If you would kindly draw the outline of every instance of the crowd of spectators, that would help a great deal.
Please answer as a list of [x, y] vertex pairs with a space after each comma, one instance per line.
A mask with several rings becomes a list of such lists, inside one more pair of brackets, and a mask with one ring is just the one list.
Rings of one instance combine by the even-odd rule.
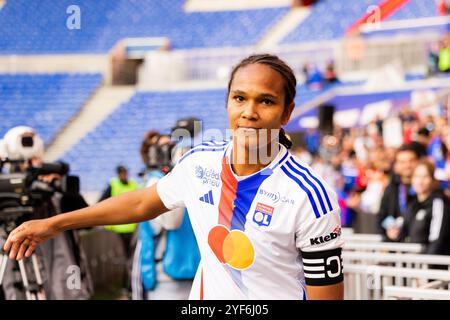
[[[332, 135], [323, 135], [316, 129], [309, 129], [305, 132], [303, 145], [296, 148], [295, 152], [333, 186], [340, 199], [342, 227], [353, 227], [356, 232], [382, 234], [385, 241], [407, 241], [416, 242], [420, 237], [410, 234], [418, 231], [411, 229], [412, 221], [421, 217], [414, 218], [416, 210], [437, 197], [443, 201], [441, 223], [446, 233], [450, 226], [446, 222], [449, 215], [450, 177], [450, 157], [448, 152], [450, 145], [450, 131], [446, 112], [447, 106], [443, 105], [440, 114], [429, 115], [414, 111], [409, 105], [399, 109], [394, 116], [401, 124], [401, 144], [396, 147], [389, 145], [389, 140], [395, 132], [385, 132], [384, 119], [376, 118], [368, 126], [349, 128], [334, 127]], [[433, 211], [436, 223], [437, 208], [429, 207], [432, 216], [428, 218], [428, 224], [422, 232], [428, 236], [422, 236], [421, 240], [436, 237], [436, 230], [430, 231]], [[450, 253], [441, 248], [434, 253]], [[419, 170], [418, 164], [422, 164], [426, 170]], [[415, 184], [413, 176], [417, 176]], [[425, 173], [430, 175], [429, 180]], [[446, 237], [441, 231], [441, 236]]]

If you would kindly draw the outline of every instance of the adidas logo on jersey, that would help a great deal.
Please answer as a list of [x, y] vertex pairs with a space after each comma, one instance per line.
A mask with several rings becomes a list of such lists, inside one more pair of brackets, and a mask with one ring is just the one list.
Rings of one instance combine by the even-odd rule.
[[209, 191], [209, 192], [205, 194], [201, 197], [198, 199], [201, 201], [209, 204], [214, 205], [213, 194], [212, 195], [212, 190]]

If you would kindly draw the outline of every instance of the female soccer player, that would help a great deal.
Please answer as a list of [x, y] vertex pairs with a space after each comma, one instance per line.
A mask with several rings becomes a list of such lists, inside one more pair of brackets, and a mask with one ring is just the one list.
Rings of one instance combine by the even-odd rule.
[[66, 229], [136, 222], [152, 219], [169, 210], [182, 206], [188, 209], [201, 254], [201, 260], [190, 294], [190, 299], [343, 299], [343, 279], [340, 231], [340, 212], [336, 195], [324, 181], [287, 150], [292, 146], [281, 127], [287, 123], [293, 109], [296, 90], [296, 79], [290, 67], [276, 56], [264, 54], [250, 56], [239, 63], [232, 72], [228, 86], [227, 108], [232, 138], [230, 142], [207, 142], [192, 149], [183, 156], [173, 170], [152, 187], [109, 199], [90, 207], [42, 220], [28, 221], [11, 232], [3, 249], [10, 252], [10, 258], [20, 259], [31, 254], [38, 244]]

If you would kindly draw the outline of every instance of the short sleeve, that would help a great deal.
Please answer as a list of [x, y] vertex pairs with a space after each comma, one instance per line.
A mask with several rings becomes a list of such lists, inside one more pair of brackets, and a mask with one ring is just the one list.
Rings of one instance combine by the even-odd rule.
[[187, 183], [189, 179], [187, 175], [189, 171], [187, 169], [189, 164], [189, 158], [187, 158], [183, 161], [179, 161], [175, 167], [165, 176], [160, 179], [157, 183], [157, 192], [165, 207], [171, 210], [176, 208], [185, 207], [185, 200], [188, 187]]
[[318, 218], [313, 216], [303, 220], [303, 224], [299, 228], [296, 233], [296, 247], [303, 252], [317, 251], [338, 248], [342, 247], [343, 243], [341, 239], [340, 207], [337, 208]]
[[341, 233], [340, 210], [337, 200], [336, 194], [332, 191], [327, 191], [332, 205], [332, 210], [317, 218], [312, 211], [304, 210], [301, 215], [299, 225], [296, 234], [296, 245], [300, 252], [302, 260], [305, 279], [306, 284], [311, 286], [332, 285], [343, 281], [342, 252], [343, 242], [341, 238]]

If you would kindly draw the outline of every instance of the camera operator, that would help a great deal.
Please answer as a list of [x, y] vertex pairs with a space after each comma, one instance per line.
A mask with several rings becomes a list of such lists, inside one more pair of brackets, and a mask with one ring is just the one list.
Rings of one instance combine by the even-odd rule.
[[[32, 207], [31, 214], [25, 218], [29, 220], [49, 217], [61, 213], [88, 206], [79, 192], [79, 181], [77, 177], [67, 176], [68, 165], [62, 163], [46, 164], [42, 162], [44, 151], [44, 143], [32, 127], [20, 126], [11, 129], [5, 134], [3, 142], [3, 156], [2, 163], [5, 163], [2, 173], [3, 177], [8, 181], [8, 174], [22, 174], [27, 178], [23, 180], [31, 180], [27, 196], [32, 199], [36, 196], [37, 201], [26, 203]], [[43, 290], [47, 299], [88, 299], [92, 294], [92, 282], [89, 272], [86, 258], [81, 247], [77, 231], [71, 231], [63, 233], [36, 251], [36, 255], [42, 280]], [[4, 298], [8, 300], [24, 299], [24, 287], [19, 276], [16, 263], [11, 260], [6, 265], [2, 286]], [[9, 205], [4, 198], [0, 197], [0, 205], [2, 209]], [[2, 219], [0, 215], [0, 228], [5, 228], [6, 224], [2, 224]], [[33, 269], [27, 271], [32, 274]]]
[[[167, 299], [178, 300], [184, 300], [188, 298], [191, 285], [197, 269], [200, 258], [197, 244], [188, 215], [187, 210], [179, 207], [151, 221], [143, 222], [139, 224], [138, 237], [133, 261], [132, 276], [132, 300], [163, 300]], [[148, 187], [154, 184], [172, 169], [173, 163], [184, 152], [181, 145], [175, 146], [169, 136], [160, 135], [157, 131], [149, 131], [145, 136], [141, 146], [141, 157], [147, 168], [143, 174], [144, 186]]]

